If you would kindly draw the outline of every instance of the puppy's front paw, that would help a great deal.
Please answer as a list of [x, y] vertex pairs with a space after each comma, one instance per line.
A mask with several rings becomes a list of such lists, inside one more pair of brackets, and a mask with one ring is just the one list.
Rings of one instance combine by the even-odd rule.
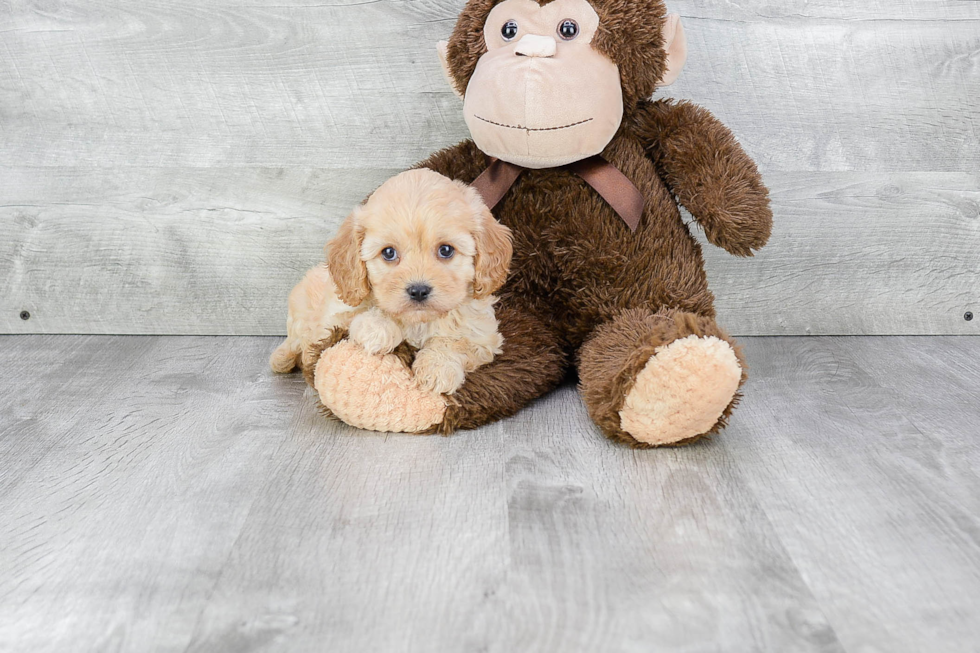
[[349, 334], [351, 339], [362, 346], [368, 353], [374, 355], [391, 353], [402, 341], [404, 336], [397, 324], [373, 311], [369, 311], [356, 316], [350, 326]]
[[431, 351], [427, 351], [423, 349], [417, 355], [412, 367], [414, 377], [418, 385], [424, 389], [441, 394], [452, 394], [461, 387], [465, 379], [465, 373], [462, 366], [458, 361]]

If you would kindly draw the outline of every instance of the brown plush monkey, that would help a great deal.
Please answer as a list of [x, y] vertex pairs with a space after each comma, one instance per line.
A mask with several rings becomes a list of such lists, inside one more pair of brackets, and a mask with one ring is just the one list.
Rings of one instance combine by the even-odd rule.
[[452, 397], [432, 397], [412, 385], [405, 357], [369, 357], [337, 333], [307, 353], [307, 375], [327, 409], [354, 426], [385, 430], [392, 414], [412, 414], [414, 431], [440, 433], [476, 427], [515, 413], [530, 401], [555, 387], [575, 364], [582, 395], [592, 417], [608, 437], [638, 447], [688, 443], [722, 428], [738, 399], [746, 368], [737, 346], [717, 325], [699, 246], [682, 221], [677, 202], [688, 208], [711, 242], [738, 256], [749, 256], [768, 241], [771, 225], [768, 193], [755, 166], [726, 128], [704, 109], [682, 102], [649, 100], [657, 86], [673, 82], [685, 62], [686, 44], [677, 16], [668, 16], [662, 0], [469, 0], [448, 43], [439, 46], [448, 79], [464, 100], [464, 114], [473, 138], [434, 155], [420, 165], [474, 185], [514, 236], [514, 262], [497, 311], [505, 349], [494, 361], [470, 374], [462, 388]]

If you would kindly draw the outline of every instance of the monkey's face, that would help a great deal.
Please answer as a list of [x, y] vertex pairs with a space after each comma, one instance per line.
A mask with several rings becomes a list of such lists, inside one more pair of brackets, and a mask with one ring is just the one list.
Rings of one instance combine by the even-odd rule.
[[593, 47], [592, 42], [599, 25], [599, 16], [587, 0], [555, 0], [542, 6], [534, 0], [506, 0], [492, 8], [483, 27], [487, 52], [480, 57], [464, 94], [464, 116], [474, 141], [488, 155], [529, 168], [557, 167], [600, 153], [615, 135], [623, 119], [623, 94], [618, 66]]

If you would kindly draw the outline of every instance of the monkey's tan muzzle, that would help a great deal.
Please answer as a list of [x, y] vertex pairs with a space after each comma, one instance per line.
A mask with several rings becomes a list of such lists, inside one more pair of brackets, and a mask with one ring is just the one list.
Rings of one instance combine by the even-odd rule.
[[556, 54], [557, 48], [557, 41], [552, 37], [529, 34], [522, 37], [515, 47], [515, 52], [518, 56], [537, 57], [552, 57]]
[[529, 34], [514, 43], [489, 51], [480, 58], [464, 95], [464, 116], [475, 143], [486, 154], [520, 166], [537, 169], [562, 166], [600, 153], [617, 132], [623, 117], [623, 103], [618, 66], [586, 44], [563, 44], [559, 48], [554, 37]]

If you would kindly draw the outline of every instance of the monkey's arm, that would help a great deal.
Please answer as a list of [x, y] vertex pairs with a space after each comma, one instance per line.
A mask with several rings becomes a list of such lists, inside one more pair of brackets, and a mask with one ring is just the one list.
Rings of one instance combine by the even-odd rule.
[[671, 191], [701, 225], [709, 241], [736, 256], [752, 256], [754, 251], [765, 245], [771, 233], [772, 217], [767, 190], [753, 161], [743, 150], [731, 132], [707, 110], [687, 102], [662, 101], [641, 103], [636, 116], [637, 132], [646, 150]]

